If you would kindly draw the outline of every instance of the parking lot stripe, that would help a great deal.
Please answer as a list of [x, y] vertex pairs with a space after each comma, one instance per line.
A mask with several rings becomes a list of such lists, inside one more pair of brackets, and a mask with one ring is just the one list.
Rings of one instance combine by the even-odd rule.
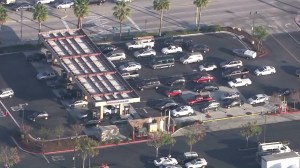
[[66, 29], [70, 29], [66, 21], [62, 19], [61, 20], [62, 22], [66, 28]]
[[2, 102], [1, 100], [0, 103], [0, 104], [4, 107], [6, 111], [10, 116], [17, 126], [20, 128], [20, 126], [16, 120], [14, 118], [6, 107]]
[[135, 26], [135, 27], [138, 31], [142, 31], [141, 30], [137, 24], [129, 17], [126, 18]]
[[144, 109], [142, 110], [146, 113], [148, 113], [146, 109]]
[[42, 156], [44, 157], [47, 162], [47, 163], [51, 163], [50, 162], [44, 154]]

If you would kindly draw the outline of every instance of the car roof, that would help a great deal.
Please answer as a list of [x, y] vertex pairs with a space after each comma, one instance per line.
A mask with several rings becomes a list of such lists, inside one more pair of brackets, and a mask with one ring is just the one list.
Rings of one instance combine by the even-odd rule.
[[268, 95], [264, 94], [257, 94], [254, 96], [261, 97], [266, 97]]

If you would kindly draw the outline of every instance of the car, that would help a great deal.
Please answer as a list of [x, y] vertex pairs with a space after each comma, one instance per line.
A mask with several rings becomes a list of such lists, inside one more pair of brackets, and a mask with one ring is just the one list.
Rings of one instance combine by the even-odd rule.
[[72, 1], [64, 1], [60, 3], [55, 3], [55, 7], [58, 9], [62, 9], [71, 8], [74, 6], [74, 2]]
[[56, 1], [54, 0], [36, 0], [35, 3], [36, 4], [46, 4], [53, 3]]
[[229, 110], [229, 108], [238, 106], [239, 107], [243, 105], [244, 104], [242, 100], [238, 98], [234, 98], [236, 99], [224, 99], [223, 102], [223, 106], [224, 108], [228, 108]]
[[165, 91], [165, 95], [168, 97], [175, 97], [182, 94], [182, 90], [177, 88], [171, 88]]
[[48, 87], [49, 86], [52, 88], [62, 88], [67, 86], [71, 83], [68, 79], [62, 78], [57, 78], [59, 79], [49, 81], [48, 83]]
[[74, 96], [71, 92], [64, 90], [60, 90], [58, 94], [58, 96], [61, 100], [72, 99], [74, 98]]
[[239, 68], [243, 66], [243, 62], [240, 60], [235, 59], [231, 60], [228, 60], [220, 63], [220, 67], [224, 69], [233, 68]]
[[201, 62], [203, 59], [203, 57], [201, 53], [199, 52], [194, 52], [192, 53], [185, 53], [184, 56], [180, 57], [179, 61], [184, 64], [188, 64], [192, 63]]
[[180, 85], [181, 86], [185, 84], [186, 80], [184, 77], [174, 77], [170, 78], [167, 82], [167, 85], [172, 86], [176, 85]]
[[214, 78], [214, 77], [209, 74], [205, 73], [197, 75], [194, 77], [193, 77], [192, 81], [196, 83], [204, 83], [209, 82], [215, 79]]
[[257, 53], [254, 51], [246, 49], [234, 49], [233, 52], [234, 55], [242, 57], [248, 59], [255, 59], [257, 57]]
[[295, 90], [287, 88], [283, 89], [280, 89], [278, 92], [278, 96], [285, 97], [283, 96], [288, 96], [292, 93], [296, 91]]
[[19, 3], [15, 4], [12, 8], [14, 11], [18, 11], [23, 10], [31, 11], [33, 7], [33, 5], [29, 3], [23, 2], [24, 3]]
[[164, 40], [164, 46], [168, 46], [173, 45], [182, 46], [184, 42], [184, 39], [181, 37], [171, 37]]
[[216, 69], [217, 69], [217, 65], [214, 63], [206, 63], [204, 64], [199, 66], [199, 70], [202, 71], [212, 71]]
[[231, 68], [227, 70], [222, 72], [222, 77], [229, 79], [233, 77], [240, 77], [245, 78], [246, 76], [249, 72], [250, 71], [246, 68]]
[[183, 155], [179, 155], [178, 160], [180, 163], [184, 165], [184, 164], [193, 160], [199, 157], [198, 153], [193, 151], [189, 152], [184, 152]]
[[232, 92], [230, 93], [225, 93], [225, 94], [221, 96], [221, 100], [232, 99], [240, 98], [240, 93], [238, 92]]
[[116, 109], [115, 106], [109, 105], [108, 106], [104, 106], [103, 111], [103, 115], [104, 113], [107, 117], [108, 116], [112, 114], [116, 113]]
[[203, 158], [197, 158], [192, 161], [185, 164], [185, 167], [188, 168], [201, 168], [207, 166], [207, 161]]
[[190, 116], [194, 114], [195, 113], [192, 107], [191, 106], [181, 105], [183, 106], [179, 106], [175, 109], [171, 110], [171, 115], [174, 117], [186, 116], [186, 115]]
[[159, 166], [159, 168], [182, 168], [182, 166], [180, 165], [163, 165]]
[[112, 51], [106, 54], [105, 56], [106, 56], [108, 60], [113, 61], [117, 61], [126, 59], [126, 56], [123, 50], [115, 50], [113, 51]]
[[186, 40], [183, 44], [183, 47], [186, 48], [184, 49], [190, 52], [200, 52], [205, 53], [210, 51], [208, 50], [210, 50], [208, 46], [203, 44], [196, 44], [191, 40], [187, 41]]
[[260, 103], [264, 103], [269, 100], [269, 96], [265, 94], [256, 94], [256, 95], [251, 97], [251, 98], [248, 99], [248, 103], [252, 105], [255, 105]]
[[254, 71], [254, 74], [257, 76], [268, 75], [277, 73], [276, 72], [276, 71], [275, 67], [271, 66], [264, 66], [260, 68], [259, 68]]
[[231, 88], [239, 87], [243, 86], [247, 86], [252, 84], [252, 81], [248, 78], [242, 78], [244, 79], [240, 78], [236, 78], [236, 79], [229, 81], [228, 84]]
[[295, 71], [295, 75], [298, 77], [300, 77], [300, 69], [299, 69]]
[[86, 107], [88, 105], [88, 101], [84, 100], [78, 100], [69, 105], [70, 108], [81, 107]]
[[212, 110], [217, 111], [219, 109], [220, 105], [220, 103], [216, 101], [210, 101], [206, 102], [200, 105], [200, 108], [199, 108], [201, 112], [207, 112], [208, 110]]
[[182, 48], [179, 46], [171, 45], [168, 47], [162, 48], [161, 52], [164, 54], [169, 54], [182, 52]]
[[138, 78], [139, 76], [139, 75], [138, 71], [120, 71], [120, 73], [123, 78], [128, 80]]
[[161, 111], [165, 111], [169, 109], [173, 109], [177, 107], [178, 105], [179, 104], [172, 100], [161, 100], [160, 102], [156, 104], [154, 108], [159, 110]]
[[194, 91], [200, 93], [198, 92], [203, 92], [207, 91], [212, 92], [218, 90], [219, 90], [219, 86], [215, 84], [209, 83], [203, 83], [199, 85], [197, 85], [194, 87]]
[[119, 65], [119, 70], [122, 71], [137, 71], [141, 69], [142, 68], [141, 64], [137, 62], [134, 62], [130, 61], [132, 62], [127, 62], [123, 64], [120, 66]]
[[193, 96], [194, 97], [188, 99], [187, 102], [188, 105], [194, 105], [198, 103], [210, 101], [215, 100], [209, 95], [197, 95]]
[[96, 4], [100, 6], [104, 4], [106, 1], [107, 0], [88, 0], [88, 4]]
[[106, 45], [101, 45], [97, 47], [101, 50], [101, 52], [104, 54], [106, 54], [110, 52], [114, 51], [118, 49], [116, 46], [109, 44], [104, 44]]
[[36, 112], [32, 114], [27, 116], [27, 119], [34, 122], [38, 119], [43, 119], [47, 120], [49, 116], [49, 115], [46, 111], [42, 111], [40, 112]]
[[53, 71], [43, 71], [45, 72], [41, 72], [37, 74], [37, 79], [40, 80], [52, 79], [57, 77], [57, 74]]
[[84, 124], [84, 126], [88, 128], [89, 127], [96, 127], [100, 125], [101, 125], [101, 120], [97, 119], [91, 119], [93, 120], [86, 121]]
[[150, 79], [143, 79], [136, 81], [136, 86], [139, 90], [143, 91], [144, 89], [153, 88], [158, 89], [158, 88], [161, 84], [158, 78], [154, 78]]
[[124, 2], [129, 3], [133, 1], [131, 0], [114, 0], [115, 3]]
[[4, 88], [6, 89], [1, 89], [0, 93], [0, 97], [1, 99], [4, 98], [12, 98], [14, 95], [14, 91], [10, 88]]
[[26, 57], [26, 59], [29, 63], [30, 62], [38, 62], [42, 61], [46, 59], [45, 54], [41, 53], [37, 53], [29, 55]]
[[134, 57], [138, 58], [147, 57], [154, 56], [156, 55], [156, 51], [154, 49], [150, 48], [145, 48], [147, 49], [143, 49], [136, 51], [133, 53]]
[[160, 158], [159, 158], [155, 160], [154, 159], [154, 164], [155, 166], [168, 165], [177, 165], [178, 163], [176, 159], [171, 157], [162, 157]]

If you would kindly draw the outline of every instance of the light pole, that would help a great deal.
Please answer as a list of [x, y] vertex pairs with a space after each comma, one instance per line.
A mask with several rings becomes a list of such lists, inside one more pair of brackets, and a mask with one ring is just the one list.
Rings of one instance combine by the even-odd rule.
[[19, 107], [22, 111], [22, 129], [24, 129], [24, 107], [29, 105], [27, 104], [29, 103], [22, 103], [24, 104], [19, 104]]
[[252, 25], [251, 30], [252, 38], [252, 42], [254, 45], [254, 32], [255, 20], [255, 16], [259, 13], [256, 11], [254, 12], [250, 12], [250, 14], [249, 14], [252, 18]]
[[20, 32], [21, 30], [20, 34], [21, 32], [20, 36], [22, 42], [23, 34], [23, 10], [21, 8], [21, 29]]
[[263, 135], [263, 141], [265, 144], [266, 140], [266, 133], [267, 119], [267, 114], [263, 112], [261, 112], [261, 114], [264, 118], [264, 122]]

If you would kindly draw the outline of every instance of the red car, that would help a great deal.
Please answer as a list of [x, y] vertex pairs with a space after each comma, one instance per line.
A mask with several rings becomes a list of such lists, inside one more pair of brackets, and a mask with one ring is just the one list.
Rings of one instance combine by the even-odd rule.
[[178, 89], [170, 89], [166, 91], [165, 94], [167, 97], [174, 97], [182, 94], [182, 90]]
[[215, 78], [209, 74], [205, 73], [206, 74], [202, 74], [193, 78], [193, 82], [200, 83], [204, 83], [209, 82]]
[[194, 97], [188, 100], [188, 105], [192, 105], [202, 102], [215, 100], [213, 98], [208, 95], [195, 95]]

